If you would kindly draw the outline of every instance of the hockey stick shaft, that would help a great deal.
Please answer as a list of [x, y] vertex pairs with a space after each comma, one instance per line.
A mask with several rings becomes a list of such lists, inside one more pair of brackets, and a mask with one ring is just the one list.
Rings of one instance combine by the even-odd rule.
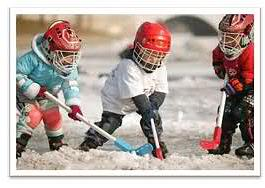
[[[127, 152], [134, 152], [138, 155], [143, 156], [143, 155], [151, 153], [153, 148], [152, 149], [152, 145], [148, 144], [146, 144], [138, 148], [134, 149], [131, 145], [121, 138], [116, 138], [111, 135], [99, 127], [95, 125], [90, 123], [85, 117], [80, 114], [76, 114], [77, 118], [87, 125], [92, 128], [100, 134], [106, 138], [114, 142], [114, 145], [118, 147], [121, 150]], [[71, 108], [64, 103], [48, 92], [46, 91], [45, 93], [46, 97], [57, 104], [63, 108], [68, 112], [72, 112]]]
[[[218, 115], [217, 120], [217, 124], [216, 126], [221, 128], [223, 117], [224, 111], [226, 100], [227, 95], [226, 94], [225, 90], [222, 91], [222, 92], [220, 104]], [[226, 85], [228, 80], [228, 76], [226, 73], [224, 81], [224, 88]]]
[[[214, 130], [213, 139], [214, 140], [201, 140], [200, 142], [200, 146], [204, 149], [213, 149], [217, 148], [220, 143], [221, 140], [222, 128], [221, 128], [224, 112], [226, 100], [226, 92], [224, 91], [222, 91], [221, 99], [218, 112], [217, 120], [216, 125]], [[224, 87], [225, 87], [228, 77], [227, 78], [227, 74], [224, 81]]]
[[221, 127], [223, 118], [224, 111], [226, 100], [226, 92], [224, 91], [222, 91], [222, 93], [220, 105], [217, 119], [217, 125], [215, 126], [220, 127]]
[[151, 122], [151, 126], [154, 138], [156, 149], [155, 147], [157, 157], [161, 160], [163, 160], [163, 157], [162, 152], [160, 147], [158, 138], [157, 133], [155, 126], [154, 120], [152, 117]]
[[[91, 127], [99, 133], [106, 138], [115, 142], [116, 140], [116, 138], [111, 135], [97, 126], [93, 124], [92, 124], [83, 116], [79, 114], [76, 114], [77, 118], [81, 120], [82, 122]], [[64, 103], [48, 92], [46, 90], [45, 94], [47, 98], [53, 101], [63, 108], [69, 113], [72, 111], [71, 108]]]

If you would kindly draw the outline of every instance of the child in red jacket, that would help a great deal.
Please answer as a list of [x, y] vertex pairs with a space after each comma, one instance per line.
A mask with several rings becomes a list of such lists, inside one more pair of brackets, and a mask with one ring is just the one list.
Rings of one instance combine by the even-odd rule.
[[244, 145], [235, 150], [235, 154], [238, 156], [246, 156], [250, 158], [254, 157], [254, 53], [253, 32], [254, 16], [249, 14], [229, 14], [224, 16], [219, 25], [219, 44], [213, 51], [213, 65], [216, 75], [221, 79], [225, 79], [225, 75], [227, 75], [227, 83], [223, 89], [226, 91], [227, 96], [222, 124], [222, 129], [221, 142], [218, 149], [208, 150], [210, 154], [220, 154], [220, 155], [229, 153], [231, 149], [232, 137], [235, 132], [235, 129], [239, 126]]

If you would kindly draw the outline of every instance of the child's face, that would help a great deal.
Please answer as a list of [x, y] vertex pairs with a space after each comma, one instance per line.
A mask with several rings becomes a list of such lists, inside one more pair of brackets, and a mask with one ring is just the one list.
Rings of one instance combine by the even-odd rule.
[[62, 54], [61, 63], [64, 65], [70, 65], [75, 63], [75, 57], [79, 54], [76, 52], [61, 52]]
[[154, 70], [161, 65], [163, 59], [165, 58], [166, 54], [164, 53], [158, 52], [147, 50], [146, 49], [145, 53], [142, 54], [142, 63], [144, 63], [147, 68], [153, 70]]
[[73, 69], [77, 67], [78, 62], [80, 58], [80, 52], [76, 52], [60, 51], [56, 51], [54, 56], [53, 63], [53, 64], [56, 68], [57, 69], [64, 74], [68, 75], [69, 74], [71, 73]]
[[242, 52], [242, 48], [240, 44], [241, 40], [241, 38], [245, 35], [242, 33], [236, 33], [220, 32], [218, 36], [219, 38], [219, 46], [226, 56], [226, 57], [231, 58], [236, 56]]
[[155, 70], [156, 68], [160, 67], [162, 62], [166, 56], [166, 53], [157, 51], [144, 48], [138, 44], [136, 44], [134, 51], [137, 61], [144, 70], [151, 71], [151, 72]]

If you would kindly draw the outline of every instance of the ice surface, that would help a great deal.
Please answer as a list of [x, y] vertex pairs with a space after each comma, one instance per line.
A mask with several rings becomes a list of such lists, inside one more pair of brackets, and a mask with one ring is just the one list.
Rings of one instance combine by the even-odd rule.
[[[60, 169], [70, 170], [71, 169], [91, 169], [95, 170], [102, 169], [114, 169], [131, 170], [138, 169], [197, 170], [203, 169], [228, 170], [253, 170], [254, 166], [254, 160], [247, 160], [237, 158], [234, 153], [235, 148], [241, 146], [242, 143], [239, 131], [237, 131], [233, 139], [233, 144], [231, 154], [220, 156], [209, 155], [199, 147], [199, 140], [205, 138], [211, 138], [213, 133], [215, 124], [216, 112], [221, 94], [219, 90], [223, 83], [215, 77], [209, 61], [206, 59], [180, 60], [172, 58], [168, 63], [168, 76], [170, 91], [160, 111], [162, 116], [164, 129], [163, 138], [167, 145], [169, 150], [169, 155], [163, 162], [157, 159], [149, 156], [145, 157], [141, 157], [119, 151], [112, 143], [106, 143], [103, 147], [87, 152], [80, 151], [72, 148], [77, 148], [79, 144], [83, 141], [84, 135], [88, 127], [81, 123], [77, 123], [69, 119], [66, 113], [62, 111], [64, 120], [63, 125], [65, 136], [64, 141], [69, 144], [69, 147], [64, 147], [59, 151], [49, 152], [48, 143], [42, 124], [37, 128], [27, 148], [28, 149], [17, 162], [17, 169], [45, 169], [49, 170]], [[80, 82], [83, 114], [92, 122], [100, 120], [102, 110], [100, 96], [100, 90], [104, 83], [107, 74], [115, 65], [118, 61], [118, 58], [112, 54], [118, 50], [112, 52], [107, 56], [101, 55], [104, 48], [96, 48], [92, 54], [85, 53], [80, 65]], [[131, 114], [124, 118], [122, 127], [115, 132], [114, 136], [120, 137], [136, 147], [138, 147], [147, 142], [141, 130], [139, 124], [140, 117], [136, 114]], [[205, 53], [210, 51], [208, 48]]]

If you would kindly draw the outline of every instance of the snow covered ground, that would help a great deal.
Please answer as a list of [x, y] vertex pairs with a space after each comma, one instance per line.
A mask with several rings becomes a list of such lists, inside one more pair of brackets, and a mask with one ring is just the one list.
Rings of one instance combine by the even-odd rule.
[[[233, 139], [233, 144], [231, 153], [227, 155], [219, 156], [208, 155], [207, 152], [200, 149], [199, 144], [200, 139], [205, 138], [211, 138], [215, 124], [216, 110], [219, 102], [220, 94], [219, 89], [222, 85], [222, 81], [215, 78], [210, 63], [199, 60], [188, 61], [178, 62], [172, 61], [168, 63], [168, 76], [170, 92], [167, 97], [161, 109], [164, 130], [163, 137], [169, 149], [169, 154], [166, 160], [160, 161], [157, 159], [149, 156], [141, 157], [119, 151], [113, 144], [109, 142], [101, 148], [87, 152], [80, 151], [72, 148], [77, 148], [84, 138], [84, 134], [88, 127], [81, 123], [77, 123], [69, 119], [66, 113], [62, 111], [64, 119], [63, 123], [65, 134], [65, 141], [71, 147], [64, 147], [59, 151], [50, 152], [48, 148], [48, 144], [42, 124], [37, 128], [28, 146], [28, 149], [17, 162], [17, 169], [20, 170], [88, 170], [119, 170], [153, 170], [157, 169], [172, 170], [254, 170], [254, 160], [240, 159], [235, 156], [234, 150], [242, 144], [239, 131], [237, 131]], [[100, 120], [102, 110], [100, 96], [100, 91], [106, 78], [105, 74], [110, 72], [111, 68], [118, 62], [118, 58], [113, 57], [103, 57], [91, 54], [82, 58], [80, 70], [81, 74], [80, 77], [81, 97], [83, 102], [82, 107], [84, 115], [92, 122]], [[140, 146], [147, 142], [139, 126], [140, 117], [136, 114], [131, 114], [124, 118], [122, 127], [115, 132], [114, 136], [121, 137], [134, 146]]]

